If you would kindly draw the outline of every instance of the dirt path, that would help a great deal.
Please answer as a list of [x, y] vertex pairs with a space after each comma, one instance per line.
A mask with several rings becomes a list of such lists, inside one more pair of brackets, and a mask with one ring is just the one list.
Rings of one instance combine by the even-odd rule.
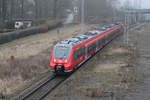
[[137, 92], [131, 93], [129, 96], [129, 100], [150, 100], [150, 27], [149, 29], [150, 25], [150, 24], [146, 24], [141, 30], [138, 30], [134, 33], [133, 33], [135, 37], [133, 37], [134, 41], [136, 38], [136, 43], [137, 41], [136, 46], [137, 48], [139, 53], [139, 57], [137, 57], [137, 66], [140, 73], [138, 74], [143, 75], [143, 79], [144, 78], [141, 82], [142, 83], [137, 84], [135, 87], [137, 90]]

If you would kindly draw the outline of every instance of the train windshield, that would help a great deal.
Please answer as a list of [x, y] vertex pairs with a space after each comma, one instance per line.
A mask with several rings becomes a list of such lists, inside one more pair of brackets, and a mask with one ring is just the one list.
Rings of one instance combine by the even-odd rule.
[[56, 58], [63, 59], [68, 57], [70, 52], [71, 48], [66, 46], [56, 46], [54, 49], [54, 55]]

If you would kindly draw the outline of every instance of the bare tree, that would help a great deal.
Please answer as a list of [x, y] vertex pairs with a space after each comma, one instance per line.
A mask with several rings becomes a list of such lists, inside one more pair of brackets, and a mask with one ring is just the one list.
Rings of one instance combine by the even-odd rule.
[[57, 16], [57, 8], [58, 4], [57, 6], [58, 0], [54, 0], [54, 4], [53, 13], [53, 17], [56, 18]]
[[6, 13], [7, 9], [6, 11], [7, 7], [7, 0], [0, 0], [0, 13], [1, 25], [3, 26], [5, 22], [6, 18]]

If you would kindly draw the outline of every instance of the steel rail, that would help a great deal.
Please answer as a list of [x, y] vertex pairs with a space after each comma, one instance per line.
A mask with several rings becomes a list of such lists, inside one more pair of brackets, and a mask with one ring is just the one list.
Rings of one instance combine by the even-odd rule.
[[[77, 69], [73, 71], [73, 72], [62, 79], [61, 79], [57, 82], [53, 83], [55, 85], [51, 87], [47, 90], [46, 91], [45, 93], [43, 92], [46, 90], [43, 91], [42, 92], [42, 94], [43, 93], [45, 94], [40, 95], [39, 95], [38, 95], [40, 97], [35, 99], [38, 100], [42, 100], [43, 99], [48, 95], [59, 86], [61, 85], [59, 84], [61, 84], [67, 79], [80, 68], [83, 66], [81, 65], [83, 65], [96, 55], [98, 54], [96, 53], [102, 52], [104, 49], [105, 48], [109, 45], [107, 44], [110, 44], [112, 40], [113, 40], [117, 37], [120, 35], [118, 35], [115, 37], [104, 46], [98, 50], [95, 54], [92, 55], [77, 67]], [[42, 90], [42, 88], [47, 85], [50, 86], [51, 85], [53, 81], [55, 81], [56, 78], [56, 81], [58, 77], [56, 75], [48, 79], [38, 86], [31, 91], [24, 95], [20, 98], [16, 99], [19, 100], [17, 99], [22, 100], [30, 100], [32, 99], [28, 99], [32, 97], [32, 95], [33, 95], [37, 92], [39, 91], [39, 90]], [[34, 99], [36, 98], [31, 98], [33, 99]], [[40, 94], [41, 92], [41, 91], [40, 92], [39, 94]], [[37, 93], [36, 95], [37, 96]]]

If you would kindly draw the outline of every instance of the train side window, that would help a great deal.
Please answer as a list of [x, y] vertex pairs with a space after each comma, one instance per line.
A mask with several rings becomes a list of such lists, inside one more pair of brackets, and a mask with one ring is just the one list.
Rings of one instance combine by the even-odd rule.
[[79, 48], [77, 51], [77, 57], [76, 60], [79, 56]]
[[100, 38], [98, 41], [98, 45], [99, 45], [103, 42], [102, 41]]
[[101, 45], [101, 39], [99, 39], [98, 42], [99, 45]]
[[90, 46], [87, 46], [87, 52], [91, 51], [90, 50]]
[[114, 33], [110, 33], [108, 37], [109, 39], [112, 38], [112, 34]]
[[91, 50], [91, 46], [89, 44], [88, 48], [88, 52], [92, 51]]
[[105, 37], [102, 38], [102, 43], [106, 42], [105, 41]]
[[99, 40], [97, 40], [96, 43], [96, 48], [99, 44]]
[[88, 52], [89, 52], [94, 49], [96, 48], [96, 42], [94, 43], [89, 46], [88, 47]]
[[93, 49], [96, 49], [96, 42], [94, 42], [93, 47]]
[[88, 46], [86, 46], [85, 48], [85, 52], [87, 55], [88, 50]]
[[106, 37], [107, 41], [110, 37], [110, 34], [109, 33]]
[[78, 50], [78, 57], [81, 57], [82, 52], [81, 48], [79, 49]]
[[80, 57], [81, 51], [79, 48], [78, 51], [77, 49], [74, 53], [74, 55], [73, 59], [75, 60]]
[[81, 49], [81, 56], [85, 54], [85, 48], [84, 45]]
[[77, 58], [81, 57], [82, 55], [82, 48], [79, 48], [77, 51]]
[[76, 60], [77, 56], [77, 51], [75, 51], [73, 57], [74, 60]]
[[90, 52], [93, 48], [92, 43], [90, 46]]

